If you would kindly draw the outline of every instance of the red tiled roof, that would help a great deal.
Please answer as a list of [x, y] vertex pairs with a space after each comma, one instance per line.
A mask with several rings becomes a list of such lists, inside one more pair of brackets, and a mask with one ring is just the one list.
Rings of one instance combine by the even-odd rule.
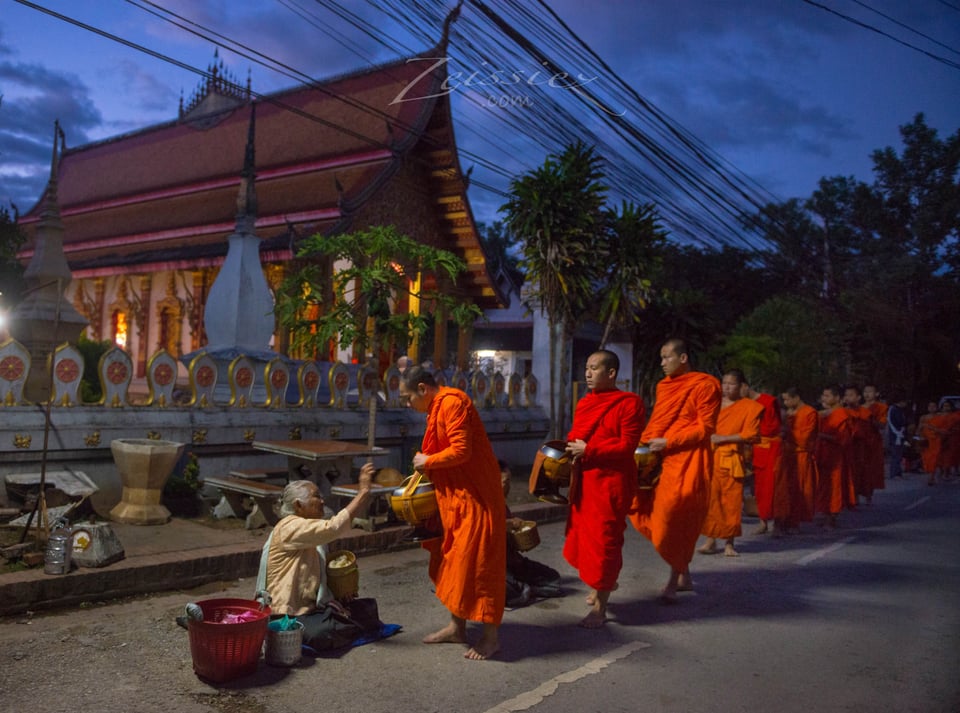
[[[448, 100], [434, 90], [442, 75], [422, 76], [431, 62], [414, 58], [310, 86], [303, 86], [262, 97], [256, 107], [256, 152], [257, 232], [272, 255], [278, 254], [270, 239], [290, 233], [290, 226], [300, 235], [344, 226], [345, 211], [357, 211], [396, 173], [399, 162], [418, 163], [430, 194], [423, 197], [442, 227], [441, 244], [468, 262], [465, 289], [485, 308], [500, 303], [469, 210], [453, 137]], [[250, 118], [250, 104], [241, 104], [210, 120], [194, 116], [64, 151], [58, 176], [58, 201], [64, 228], [64, 250], [72, 269], [77, 273], [140, 262], [162, 255], [162, 262], [189, 260], [192, 251], [221, 256], [227, 249], [226, 237], [234, 231], [237, 196]], [[43, 199], [19, 220], [31, 238], [42, 210]], [[33, 253], [30, 242], [20, 256], [26, 259]]]

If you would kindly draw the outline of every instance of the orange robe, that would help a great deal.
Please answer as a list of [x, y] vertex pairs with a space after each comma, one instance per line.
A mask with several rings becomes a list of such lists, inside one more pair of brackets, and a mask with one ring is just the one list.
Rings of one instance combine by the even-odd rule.
[[932, 474], [938, 467], [943, 468], [947, 462], [949, 450], [949, 440], [950, 430], [953, 423], [953, 413], [938, 412], [921, 417], [918, 434], [927, 440], [927, 445], [922, 452], [922, 459], [924, 471]]
[[[742, 535], [741, 520], [743, 505], [743, 480], [745, 473], [742, 443], [725, 443], [713, 445], [713, 463], [708, 510], [701, 533], [709, 538], [728, 539]], [[738, 435], [748, 443], [759, 439], [759, 426], [764, 407], [750, 398], [742, 398], [719, 410], [715, 433], [721, 436]]]
[[578, 570], [581, 581], [596, 590], [611, 591], [616, 584], [623, 563], [622, 554], [627, 515], [637, 491], [637, 467], [633, 456], [644, 426], [645, 408], [639, 395], [614, 389], [600, 392], [590, 392], [578, 402], [568, 440], [586, 440], [586, 447], [579, 461], [580, 470], [576, 494], [571, 493], [563, 552], [566, 561]]
[[819, 417], [819, 430], [816, 451], [816, 459], [819, 478], [816, 512], [835, 514], [840, 512], [853, 496], [852, 491], [852, 484], [847, 464], [847, 453], [852, 436], [848, 413], [845, 409], [838, 407]]
[[430, 576], [435, 585], [436, 596], [453, 615], [466, 620], [498, 625], [501, 621], [505, 605], [506, 541], [506, 506], [498, 463], [477, 410], [464, 391], [443, 386], [430, 405], [421, 451], [429, 457], [423, 469], [434, 485], [442, 528], [442, 537], [422, 543], [430, 553]]
[[644, 442], [659, 437], [667, 438], [667, 446], [663, 454], [662, 471], [659, 483], [654, 489], [639, 492], [629, 519], [634, 527], [650, 540], [661, 557], [676, 571], [684, 571], [692, 558], [708, 506], [711, 465], [710, 436], [714, 433], [721, 400], [720, 383], [715, 377], [699, 372], [687, 372], [678, 376], [664, 378], [657, 385], [655, 405], [650, 419], [641, 437]]
[[[872, 496], [873, 488], [869, 472], [871, 441], [871, 433], [874, 428], [871, 421], [871, 412], [865, 406], [859, 406], [855, 408], [846, 408], [847, 413], [850, 417], [851, 432], [852, 436], [848, 448], [847, 462], [853, 481], [855, 495]], [[856, 505], [855, 497], [851, 504]]]
[[887, 418], [888, 404], [876, 401], [866, 407], [871, 415], [871, 423], [872, 427], [868, 441], [866, 476], [868, 487], [872, 490], [885, 489], [885, 464], [884, 435], [887, 429]]
[[[754, 492], [759, 517], [763, 520], [778, 518], [785, 518], [789, 516], [789, 498], [782, 489], [777, 491], [782, 471], [782, 422], [779, 404], [773, 395], [761, 393], [755, 400], [764, 408], [760, 424], [760, 440], [752, 446], [752, 458], [754, 477]], [[776, 503], [778, 494], [780, 502]]]
[[819, 479], [816, 460], [814, 455], [819, 428], [819, 419], [816, 409], [804, 403], [792, 414], [788, 415], [787, 420], [784, 445], [784, 478], [790, 483], [795, 483], [797, 497], [792, 500], [790, 524], [812, 521], [816, 509], [817, 487]]

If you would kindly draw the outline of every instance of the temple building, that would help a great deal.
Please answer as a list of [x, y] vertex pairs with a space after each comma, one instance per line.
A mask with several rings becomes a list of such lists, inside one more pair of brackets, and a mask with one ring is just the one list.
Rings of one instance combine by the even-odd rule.
[[[453, 252], [469, 266], [452, 289], [485, 310], [506, 306], [508, 298], [493, 276], [467, 200], [467, 181], [459, 166], [449, 99], [443, 88], [445, 62], [427, 73], [437, 48], [420, 56], [254, 98], [249, 81], [242, 87], [216, 58], [192, 98], [181, 103], [177, 119], [78, 147], [62, 146], [55, 167], [64, 252], [73, 276], [65, 297], [88, 322], [87, 337], [112, 341], [130, 354], [137, 379], [145, 375], [148, 359], [162, 348], [177, 358], [205, 347], [204, 305], [229, 248], [227, 240], [237, 225], [238, 199], [255, 102], [256, 207], [254, 227], [266, 282], [275, 292], [302, 238], [310, 235], [353, 232], [377, 225], [392, 225], [418, 241]], [[447, 365], [452, 350], [465, 359], [470, 337], [439, 318], [420, 358], [432, 358], [438, 366]], [[25, 264], [32, 258], [44, 196], [19, 222], [29, 239], [19, 256]], [[330, 354], [289, 356], [348, 361], [364, 357], [332, 349]], [[270, 349], [289, 354], [289, 336], [276, 329]]]

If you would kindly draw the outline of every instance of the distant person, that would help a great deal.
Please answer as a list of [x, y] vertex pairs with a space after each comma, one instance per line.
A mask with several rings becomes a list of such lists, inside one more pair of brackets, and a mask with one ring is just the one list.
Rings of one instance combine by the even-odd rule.
[[408, 355], [403, 355], [398, 358], [396, 363], [397, 367], [401, 374], [407, 369], [413, 365], [413, 361]]
[[895, 390], [890, 393], [890, 402], [887, 412], [885, 440], [886, 445], [888, 462], [888, 474], [891, 479], [900, 479], [904, 478], [903, 469], [905, 447], [908, 441], [908, 424], [907, 401], [902, 391]]
[[837, 526], [839, 513], [846, 506], [851, 505], [856, 501], [847, 461], [849, 444], [852, 439], [852, 426], [849, 422], [850, 417], [841, 404], [841, 388], [835, 384], [824, 388], [821, 395], [822, 408], [819, 412], [818, 437], [816, 455], [819, 478], [817, 503], [818, 523], [833, 528]]
[[500, 469], [480, 417], [469, 396], [457, 389], [438, 386], [432, 374], [423, 367], [410, 367], [401, 377], [400, 396], [417, 412], [428, 414], [421, 449], [413, 457], [413, 467], [429, 478], [435, 489], [442, 529], [441, 537], [422, 543], [430, 553], [429, 571], [438, 598], [450, 612], [451, 620], [448, 625], [424, 638], [424, 643], [467, 643], [466, 621], [481, 621], [483, 629], [479, 640], [464, 654], [467, 659], [486, 660], [499, 650], [498, 630], [505, 606], [506, 536], [506, 505], [501, 482]]
[[657, 383], [656, 400], [651, 417], [640, 439], [663, 456], [661, 478], [656, 488], [639, 492], [630, 519], [636, 529], [649, 539], [659, 554], [670, 565], [670, 576], [661, 593], [661, 602], [675, 603], [678, 591], [691, 591], [693, 587], [689, 567], [709, 504], [711, 453], [710, 438], [715, 431], [721, 400], [720, 383], [714, 376], [692, 370], [687, 346], [682, 339], [671, 339], [664, 343], [660, 353], [664, 378]]
[[607, 350], [598, 350], [589, 356], [584, 370], [588, 393], [577, 402], [572, 425], [567, 437], [566, 451], [572, 458], [576, 475], [571, 481], [570, 498], [563, 554], [567, 562], [578, 571], [579, 577], [591, 590], [587, 600], [591, 610], [578, 624], [586, 628], [599, 628], [605, 623], [608, 599], [616, 584], [623, 563], [622, 554], [627, 515], [637, 491], [637, 467], [633, 456], [639, 443], [645, 417], [645, 408], [638, 394], [622, 391], [615, 386], [620, 363], [616, 354]]
[[754, 400], [763, 407], [760, 425], [760, 437], [757, 442], [751, 445], [751, 456], [754, 481], [754, 493], [758, 515], [760, 522], [753, 534], [764, 534], [769, 532], [777, 536], [781, 533], [777, 526], [778, 519], [783, 523], [790, 513], [789, 495], [782, 482], [782, 422], [780, 406], [775, 396], [756, 390], [745, 378], [742, 390], [743, 395]]
[[730, 369], [723, 376], [721, 382], [722, 399], [717, 419], [716, 432], [710, 437], [713, 451], [709, 506], [702, 530], [707, 540], [697, 551], [702, 554], [714, 554], [720, 551], [717, 546], [717, 539], [725, 539], [724, 556], [736, 557], [735, 538], [742, 534], [743, 484], [745, 475], [744, 446], [759, 440], [760, 422], [764, 409], [762, 405], [751, 398], [741, 398], [741, 388], [744, 381], [743, 372], [738, 369]]
[[880, 399], [880, 392], [875, 384], [865, 384], [863, 388], [863, 406], [870, 412], [872, 429], [869, 431], [867, 457], [866, 474], [868, 485], [873, 490], [882, 490], [885, 486], [885, 437], [887, 425], [889, 406]]
[[816, 509], [817, 490], [819, 477], [815, 455], [819, 425], [819, 418], [816, 410], [803, 401], [796, 387], [790, 387], [782, 393], [781, 399], [786, 409], [786, 416], [784, 442], [784, 476], [790, 481], [796, 483], [797, 496], [792, 503], [792, 522], [812, 522]]

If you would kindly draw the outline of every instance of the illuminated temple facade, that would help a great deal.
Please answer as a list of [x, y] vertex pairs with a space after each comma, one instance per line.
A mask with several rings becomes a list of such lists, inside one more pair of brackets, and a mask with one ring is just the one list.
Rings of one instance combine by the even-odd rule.
[[[247, 140], [255, 136], [256, 235], [260, 240], [260, 259], [269, 289], [277, 290], [301, 238], [318, 233], [333, 234], [391, 224], [418, 241], [453, 252], [469, 266], [453, 289], [485, 310], [503, 307], [508, 301], [491, 272], [467, 199], [467, 185], [457, 157], [449, 99], [442, 90], [443, 66], [421, 77], [430, 63], [414, 58], [256, 98], [255, 133], [251, 132], [252, 92], [231, 79], [217, 59], [191, 100], [181, 103], [178, 119], [79, 147], [62, 148], [54, 168], [65, 255], [73, 278], [65, 297], [88, 322], [87, 337], [114, 342], [131, 356], [136, 379], [144, 378], [150, 357], [161, 349], [178, 358], [205, 348], [204, 305], [227, 253], [229, 235], [235, 231]], [[445, 321], [437, 319], [429, 353], [414, 355], [447, 366], [452, 344], [459, 360], [466, 358], [470, 334], [451, 334]], [[26, 263], [32, 259], [45, 196], [19, 222], [29, 239], [19, 257]], [[351, 361], [364, 355], [334, 352], [293, 357]], [[287, 355], [289, 336], [275, 329], [270, 349]]]

